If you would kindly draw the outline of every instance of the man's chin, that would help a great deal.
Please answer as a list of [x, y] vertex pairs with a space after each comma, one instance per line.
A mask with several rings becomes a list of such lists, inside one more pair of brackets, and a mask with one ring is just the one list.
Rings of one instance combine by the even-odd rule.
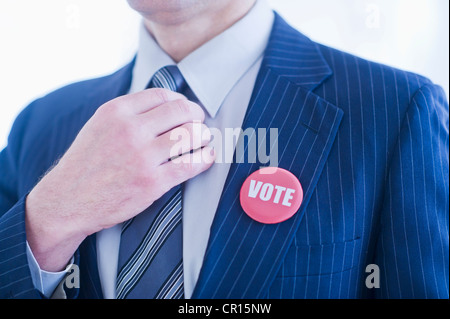
[[201, 5], [205, 5], [206, 0], [127, 0], [130, 7], [137, 11], [142, 13], [153, 14], [160, 12], [175, 12], [197, 6]]
[[127, 0], [131, 8], [141, 14], [145, 19], [159, 24], [168, 25], [179, 24], [188, 18], [192, 17], [194, 15], [198, 14], [206, 4], [207, 0]]

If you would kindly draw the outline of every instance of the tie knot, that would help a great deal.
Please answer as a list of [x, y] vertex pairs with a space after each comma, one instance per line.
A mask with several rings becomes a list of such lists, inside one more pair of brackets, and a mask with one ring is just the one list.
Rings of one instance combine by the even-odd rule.
[[162, 68], [155, 73], [149, 83], [148, 88], [163, 88], [171, 90], [176, 92], [183, 93], [186, 87], [186, 83], [182, 75], [177, 66], [171, 65]]

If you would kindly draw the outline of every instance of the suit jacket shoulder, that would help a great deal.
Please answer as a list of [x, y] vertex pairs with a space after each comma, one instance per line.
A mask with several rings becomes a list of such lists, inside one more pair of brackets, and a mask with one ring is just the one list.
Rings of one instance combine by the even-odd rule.
[[[336, 92], [338, 97], [346, 95], [352, 98], [364, 98], [364, 95], [374, 93], [389, 96], [394, 96], [403, 106], [409, 103], [416, 92], [421, 88], [428, 85], [434, 85], [429, 79], [421, 75], [411, 72], [403, 70], [387, 65], [368, 60], [321, 44], [316, 44], [318, 49], [331, 68], [333, 73], [323, 84], [322, 90], [315, 91], [320, 95], [330, 87], [336, 86], [338, 80], [340, 86], [350, 85], [352, 89], [342, 92]], [[337, 103], [336, 96], [334, 97], [327, 93], [327, 97]], [[386, 103], [391, 105], [395, 103]]]

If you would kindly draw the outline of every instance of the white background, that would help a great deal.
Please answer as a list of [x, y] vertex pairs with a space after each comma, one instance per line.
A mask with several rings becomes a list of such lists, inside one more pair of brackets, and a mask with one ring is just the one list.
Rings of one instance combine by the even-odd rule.
[[[70, 82], [107, 74], [127, 63], [133, 57], [137, 43], [137, 31], [140, 20], [139, 16], [129, 8], [125, 0], [0, 0], [0, 149], [6, 145], [6, 138], [15, 117], [30, 101]], [[270, 4], [295, 27], [314, 40], [363, 57], [372, 60], [425, 75], [444, 88], [449, 96], [449, 0], [269, 0]]]

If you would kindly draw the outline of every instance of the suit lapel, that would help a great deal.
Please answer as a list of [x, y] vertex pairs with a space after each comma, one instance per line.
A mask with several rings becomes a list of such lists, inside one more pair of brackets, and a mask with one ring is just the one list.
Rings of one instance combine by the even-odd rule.
[[332, 73], [314, 43], [287, 25], [277, 14], [272, 33], [244, 122], [243, 128], [278, 128], [278, 145], [279, 167], [287, 169], [299, 178], [304, 190], [304, 200], [298, 212], [290, 219], [277, 225], [267, 225], [256, 222], [247, 216], [241, 208], [239, 198], [240, 187], [249, 175], [260, 168], [261, 163], [236, 163], [232, 164], [212, 227], [203, 266], [192, 298], [260, 298], [265, 296], [269, 287], [277, 272], [287, 250], [299, 225], [327, 158], [332, 145], [343, 114], [341, 110], [310, 92]]

